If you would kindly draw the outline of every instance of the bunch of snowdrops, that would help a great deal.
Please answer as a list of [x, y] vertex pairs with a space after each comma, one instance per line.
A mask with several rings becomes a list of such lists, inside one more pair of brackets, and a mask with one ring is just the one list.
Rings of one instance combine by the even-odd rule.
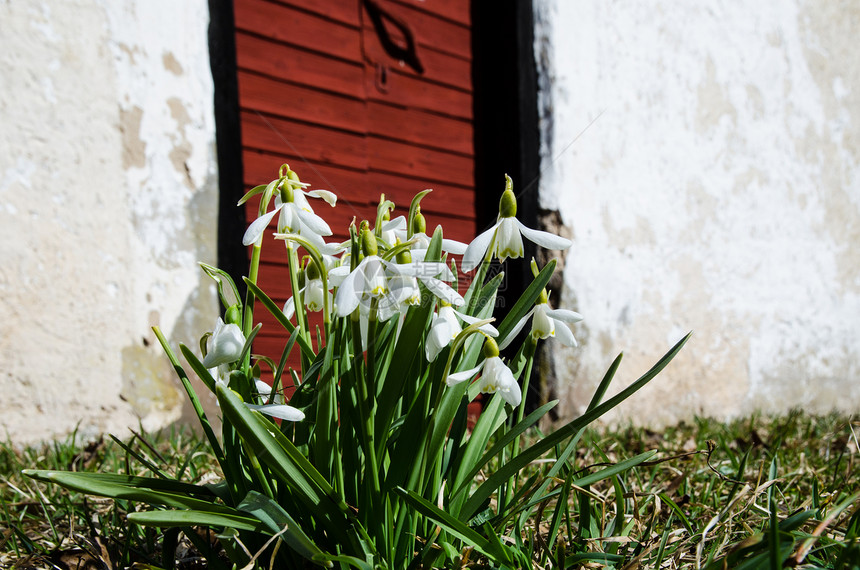
[[[516, 219], [517, 201], [508, 176], [500, 201], [497, 223], [466, 244], [444, 238], [441, 226], [429, 236], [419, 204], [430, 190], [415, 195], [406, 217], [391, 217], [395, 204], [381, 197], [375, 219], [351, 223], [347, 242], [329, 242], [332, 230], [311, 206], [311, 198], [336, 206], [333, 192], [311, 189], [285, 164], [274, 181], [251, 189], [238, 204], [259, 195], [259, 213], [242, 238], [251, 253], [244, 300], [230, 275], [206, 264], [201, 267], [215, 280], [225, 315], [200, 341], [201, 356], [180, 344], [185, 361], [220, 402], [221, 434], [218, 438], [182, 365], [158, 329], [154, 329], [190, 397], [224, 478], [218, 484], [198, 485], [170, 479], [152, 464], [153, 477], [33, 471], [29, 475], [87, 493], [147, 503], [155, 508], [128, 514], [132, 524], [183, 528], [214, 567], [222, 564], [221, 549], [237, 567], [302, 568], [309, 564], [365, 568], [450, 567], [479, 558], [502, 567], [530, 567], [523, 530], [534, 509], [557, 495], [560, 483], [585, 485], [614, 475], [652, 457], [649, 452], [577, 479], [573, 452], [583, 428], [652, 379], [680, 349], [685, 337], [645, 375], [614, 397], [600, 402], [621, 358], [612, 363], [586, 413], [527, 447], [520, 437], [557, 404], [551, 401], [526, 415], [524, 401], [538, 341], [552, 337], [569, 346], [576, 343], [570, 326], [582, 319], [577, 312], [549, 308], [547, 286], [556, 262], [540, 268], [532, 261], [533, 280], [500, 323], [492, 317], [503, 273], [487, 278], [490, 262], [523, 257], [523, 238], [554, 251], [571, 246], [567, 239], [524, 226]], [[276, 239], [284, 242], [293, 297], [280, 307], [257, 284], [263, 235], [274, 222]], [[252, 344], [262, 325], [254, 325], [255, 309], [261, 305], [284, 327], [284, 347], [279, 359], [252, 354]], [[218, 529], [219, 547], [214, 547], [189, 528], [204, 526]], [[467, 405], [483, 394], [484, 408], [471, 429]], [[457, 285], [471, 272], [475, 273], [464, 296]], [[510, 346], [511, 358], [503, 361], [499, 352]], [[271, 374], [272, 384], [262, 381], [263, 369]], [[534, 464], [549, 452], [553, 460]]]

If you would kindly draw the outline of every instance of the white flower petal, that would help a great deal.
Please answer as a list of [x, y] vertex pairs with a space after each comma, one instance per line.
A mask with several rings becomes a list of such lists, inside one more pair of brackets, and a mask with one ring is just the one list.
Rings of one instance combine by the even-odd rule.
[[466, 272], [471, 271], [479, 265], [483, 260], [499, 224], [498, 223], [479, 235], [468, 245], [466, 250], [463, 255], [461, 266], [461, 271]]
[[290, 297], [286, 302], [283, 308], [283, 312], [285, 316], [290, 321], [295, 314], [295, 306], [293, 297]]
[[555, 331], [555, 337], [560, 342], [566, 346], [573, 347], [577, 346], [577, 342], [573, 334], [568, 325], [561, 321], [557, 321]]
[[446, 380], [446, 384], [450, 387], [472, 378], [484, 367], [486, 360], [476, 367], [468, 370], [450, 374]]
[[[480, 326], [477, 329], [494, 338], [498, 337], [499, 334], [497, 329], [492, 325], [488, 323]], [[481, 319], [460, 313], [452, 310], [456, 316], [468, 324], [473, 324], [483, 319]]]
[[332, 235], [332, 231], [326, 222], [319, 216], [312, 212], [301, 209], [296, 209], [299, 219], [314, 233], [320, 236], [328, 236]]
[[458, 292], [442, 281], [432, 277], [425, 278], [421, 278], [422, 283], [437, 297], [455, 306], [462, 306], [465, 302], [463, 298]]
[[360, 281], [360, 285], [364, 285], [364, 281], [358, 268], [356, 270], [348, 274], [343, 280], [338, 288], [335, 298], [336, 314], [341, 317], [349, 315], [358, 307], [360, 300], [359, 293], [356, 289], [357, 281]]
[[406, 226], [406, 221], [405, 216], [402, 215], [381, 224], [381, 230], [385, 232], [389, 231], [404, 230], [405, 232]]
[[255, 386], [258, 393], [263, 396], [267, 396], [271, 394], [272, 390], [272, 387], [258, 378], [255, 378]]
[[502, 262], [509, 257], [514, 259], [522, 257], [524, 252], [522, 238], [519, 229], [519, 222], [514, 217], [507, 217], [500, 220], [494, 247], [494, 253]]
[[574, 324], [583, 320], [583, 316], [576, 312], [565, 309], [551, 309], [546, 311], [546, 314], [550, 317], [556, 320], [562, 321], [569, 324]]
[[568, 248], [572, 245], [571, 241], [551, 233], [533, 229], [527, 227], [514, 218], [522, 235], [531, 241], [540, 246], [550, 250], [563, 250]]
[[344, 265], [331, 268], [328, 273], [328, 278], [329, 286], [336, 287], [340, 285], [345, 278], [349, 275], [350, 271], [349, 265]]
[[268, 225], [274, 217], [281, 209], [281, 207], [279, 207], [274, 210], [258, 218], [251, 223], [243, 236], [242, 242], [244, 246], [247, 246], [258, 242], [261, 238]]
[[454, 240], [443, 238], [442, 243], [442, 250], [456, 255], [460, 255], [465, 253], [468, 247], [465, 243]]
[[532, 328], [531, 333], [534, 337], [544, 339], [555, 335], [556, 328], [555, 325], [555, 320], [551, 319], [547, 314], [547, 309], [548, 305], [545, 303], [540, 303], [534, 307], [533, 311]]
[[330, 206], [335, 207], [337, 200], [337, 196], [333, 192], [326, 190], [319, 189], [306, 192], [307, 195], [313, 197], [322, 199], [327, 202]]
[[277, 418], [288, 421], [304, 421], [305, 415], [301, 410], [285, 404], [260, 405], [245, 403], [248, 408], [268, 415]]
[[236, 324], [223, 324], [223, 321], [219, 318], [214, 332], [209, 341], [209, 349], [203, 363], [205, 368], [213, 368], [223, 364], [228, 364], [237, 361], [241, 355], [245, 340], [241, 330]]

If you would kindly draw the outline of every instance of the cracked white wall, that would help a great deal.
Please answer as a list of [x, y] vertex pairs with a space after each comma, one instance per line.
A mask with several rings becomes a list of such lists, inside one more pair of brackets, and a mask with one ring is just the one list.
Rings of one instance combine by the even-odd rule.
[[536, 0], [536, 47], [542, 71], [543, 177], [540, 198], [543, 209], [558, 210], [575, 243], [566, 258], [563, 304], [581, 312], [587, 320], [577, 327], [580, 349], [553, 348], [566, 415], [581, 411], [615, 354], [625, 351], [615, 390], [637, 378], [689, 329], [695, 333], [675, 362], [648, 387], [628, 401], [613, 418], [657, 425], [700, 413], [725, 418], [758, 410], [776, 412], [799, 406], [808, 411], [857, 411], [860, 406], [860, 249], [860, 60], [856, 56], [856, 30], [860, 28], [860, 2], [799, 1], [754, 3], [735, 1], [700, 3], [662, 1], [655, 3]]
[[185, 397], [150, 328], [157, 324], [169, 338], [195, 345], [195, 338], [212, 325], [218, 309], [212, 288], [202, 280], [196, 261], [216, 261], [217, 177], [214, 142], [213, 89], [208, 59], [208, 2], [78, 0], [59, 3], [32, 1], [0, 2], [0, 113], [2, 152], [0, 156], [0, 334], [1, 390], [0, 435], [22, 444], [65, 435], [77, 427], [85, 436], [110, 431], [121, 435], [140, 421], [149, 429], [179, 418]]

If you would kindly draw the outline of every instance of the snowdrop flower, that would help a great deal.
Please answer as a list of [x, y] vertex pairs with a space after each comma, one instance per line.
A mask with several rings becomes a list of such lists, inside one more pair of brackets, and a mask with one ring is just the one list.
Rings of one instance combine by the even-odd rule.
[[245, 343], [245, 339], [239, 326], [235, 324], [225, 324], [219, 316], [214, 332], [207, 342], [207, 353], [203, 361], [203, 365], [207, 368], [216, 368], [224, 364], [229, 364], [238, 360], [241, 355]]
[[444, 302], [456, 306], [461, 306], [465, 302], [462, 296], [442, 279], [451, 281], [455, 277], [445, 263], [437, 262], [412, 261], [412, 255], [408, 250], [400, 253], [396, 264], [388, 264], [387, 269], [390, 276], [389, 281], [390, 297], [394, 305], [404, 306], [410, 304], [419, 304], [421, 300], [420, 290], [418, 286], [419, 281], [432, 293]]
[[516, 324], [507, 337], [499, 346], [503, 349], [508, 346], [520, 332], [528, 320], [532, 318], [531, 336], [536, 340], [555, 337], [566, 346], [572, 347], [578, 345], [568, 325], [582, 321], [583, 317], [578, 313], [564, 309], [551, 309], [548, 304], [546, 293], [542, 292], [538, 303]]
[[[326, 293], [331, 300], [331, 292], [324, 291], [324, 287], [320, 273], [316, 266], [316, 263], [311, 260], [307, 265], [304, 274], [306, 282], [304, 287], [299, 290], [304, 302], [305, 307], [312, 312], [320, 312], [324, 307]], [[291, 319], [295, 313], [294, 297], [290, 297], [284, 305], [283, 312], [287, 318]]]
[[572, 244], [569, 240], [547, 232], [531, 229], [522, 224], [516, 217], [517, 205], [516, 198], [512, 190], [512, 181], [506, 174], [506, 188], [500, 200], [498, 220], [496, 224], [476, 237], [469, 245], [464, 254], [461, 267], [464, 272], [470, 271], [477, 267], [485, 258], [490, 247], [492, 247], [490, 254], [502, 261], [508, 258], [518, 258], [523, 256], [523, 236], [529, 240], [547, 249], [556, 250], [567, 249]]
[[386, 262], [377, 255], [378, 252], [375, 235], [366, 227], [362, 232], [361, 242], [365, 255], [354, 271], [349, 272], [349, 266], [345, 265], [332, 269], [329, 274], [333, 278], [334, 282], [339, 284], [335, 298], [336, 314], [341, 317], [350, 315], [361, 303], [363, 307], [375, 298], [381, 298], [388, 294], [388, 280], [386, 274]]
[[327, 223], [313, 211], [305, 196], [323, 199], [332, 206], [336, 205], [337, 196], [331, 192], [326, 190], [305, 191], [301, 188], [303, 184], [297, 181], [285, 179], [281, 184], [280, 191], [275, 198], [275, 209], [259, 217], [249, 225], [243, 237], [243, 245], [247, 246], [259, 242], [266, 228], [276, 214], [280, 214], [278, 224], [277, 233], [292, 233], [301, 235], [316, 245], [325, 246], [322, 236], [331, 236], [332, 232]]
[[479, 383], [481, 393], [499, 393], [506, 402], [515, 407], [521, 403], [522, 399], [521, 390], [510, 369], [504, 364], [499, 356], [499, 347], [493, 339], [488, 337], [483, 345], [483, 352], [485, 359], [479, 366], [472, 369], [451, 374], [447, 378], [446, 382], [449, 387], [470, 379], [483, 370]]
[[[432, 362], [445, 347], [449, 345], [462, 330], [459, 320], [471, 325], [480, 319], [456, 312], [451, 305], [442, 301], [439, 309], [433, 316], [432, 323], [425, 344], [425, 352], [428, 362]], [[494, 337], [498, 335], [498, 331], [489, 323], [478, 328], [485, 333]]]

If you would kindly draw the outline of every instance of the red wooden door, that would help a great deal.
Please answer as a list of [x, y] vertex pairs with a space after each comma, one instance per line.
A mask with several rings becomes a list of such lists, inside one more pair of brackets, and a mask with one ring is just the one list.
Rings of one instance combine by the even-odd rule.
[[[332, 239], [344, 239], [350, 219], [373, 219], [381, 192], [398, 204], [398, 214], [405, 212], [414, 193], [430, 187], [435, 191], [421, 203], [430, 230], [441, 222], [450, 238], [468, 242], [476, 234], [475, 207], [472, 66], [469, 2], [460, 0], [234, 0], [244, 183], [249, 188], [277, 177], [278, 167], [285, 162], [313, 187], [331, 190], [339, 196], [337, 208], [313, 204], [335, 233]], [[267, 237], [264, 243], [259, 285], [282, 305], [290, 295], [283, 245]], [[254, 317], [265, 324], [255, 345], [255, 352], [278, 358], [283, 345], [282, 328], [262, 309]], [[252, 201], [245, 210], [248, 223], [257, 216], [257, 203]]]

